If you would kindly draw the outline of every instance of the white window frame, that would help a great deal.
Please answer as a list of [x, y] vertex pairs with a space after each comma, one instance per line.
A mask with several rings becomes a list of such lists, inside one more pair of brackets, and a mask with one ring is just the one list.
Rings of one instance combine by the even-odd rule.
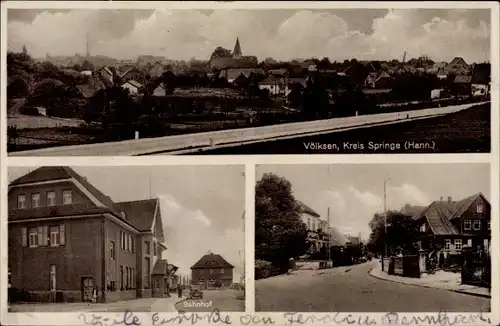
[[58, 226], [50, 226], [49, 230], [50, 232], [50, 246], [52, 247], [56, 247], [60, 245], [60, 227]]
[[56, 202], [56, 196], [55, 191], [48, 191], [47, 194], [47, 205], [45, 206], [52, 207], [50, 206], [55, 206]]
[[63, 193], [63, 205], [69, 205], [73, 203], [72, 198], [72, 190], [64, 190]]
[[23, 195], [18, 195], [17, 200], [17, 208], [20, 209], [25, 209], [26, 207], [26, 195], [22, 194]]
[[477, 204], [476, 207], [476, 212], [480, 214], [484, 213], [484, 205], [482, 204]]
[[427, 224], [423, 223], [420, 228], [421, 233], [422, 232], [426, 232], [426, 225]]
[[446, 250], [450, 250], [451, 248], [451, 240], [449, 239], [445, 239], [445, 244], [444, 249]]
[[224, 268], [221, 268], [220, 271], [221, 274], [224, 274]]
[[460, 251], [462, 250], [463, 246], [463, 244], [462, 239], [455, 239], [454, 242], [454, 246], [455, 250]]
[[34, 208], [40, 207], [40, 193], [33, 193], [31, 196], [32, 203], [31, 207]]
[[[38, 247], [38, 231], [37, 227], [30, 227], [28, 231], [28, 246], [32, 248], [34, 247]], [[33, 231], [34, 229], [34, 233]]]
[[464, 220], [464, 230], [472, 230], [472, 221], [468, 219]]
[[[476, 231], [481, 230], [481, 220], [474, 220], [473, 225], [473, 229]], [[475, 226], [478, 225], [478, 227]]]

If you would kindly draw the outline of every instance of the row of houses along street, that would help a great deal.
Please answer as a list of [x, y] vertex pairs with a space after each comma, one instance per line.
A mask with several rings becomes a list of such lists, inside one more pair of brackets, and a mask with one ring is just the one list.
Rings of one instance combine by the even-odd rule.
[[[411, 312], [466, 311], [489, 311], [491, 280], [491, 206], [489, 202], [489, 172], [487, 164], [463, 164], [459, 166], [447, 164], [393, 164], [375, 165], [365, 164], [345, 165], [262, 165], [257, 168], [256, 203], [256, 311], [361, 312], [376, 312], [399, 311]], [[277, 216], [288, 221], [284, 225]], [[273, 243], [272, 252], [267, 249]], [[452, 196], [439, 196], [444, 193]]]

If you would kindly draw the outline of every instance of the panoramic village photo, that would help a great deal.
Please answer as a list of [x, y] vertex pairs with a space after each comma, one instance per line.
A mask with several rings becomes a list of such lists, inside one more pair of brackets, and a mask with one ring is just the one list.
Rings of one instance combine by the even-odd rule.
[[65, 166], [15, 167], [8, 168], [8, 305], [11, 312], [182, 312], [245, 311], [244, 242], [244, 166], [215, 166], [121, 166], [69, 167]]
[[454, 312], [488, 313], [491, 309], [491, 219], [490, 164], [339, 164], [335, 165], [258, 165], [256, 172], [255, 203], [255, 309], [259, 312], [405, 312], [409, 313]]
[[75, 156], [181, 154], [324, 154], [347, 153], [454, 153], [490, 151], [490, 97], [491, 83], [490, 46], [490, 9], [299, 9], [245, 10], [235, 2], [232, 10], [168, 9], [168, 4], [159, 4], [156, 9], [66, 9], [62, 10], [8, 9], [6, 26], [7, 42], [7, 89], [8, 153], [13, 156]]

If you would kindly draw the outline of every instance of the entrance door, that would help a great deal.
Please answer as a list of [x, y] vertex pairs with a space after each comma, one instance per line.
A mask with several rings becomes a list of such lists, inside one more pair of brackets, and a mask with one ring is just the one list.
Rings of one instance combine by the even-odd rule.
[[82, 277], [82, 301], [86, 302], [88, 301], [92, 301], [93, 295], [93, 278], [91, 277]]

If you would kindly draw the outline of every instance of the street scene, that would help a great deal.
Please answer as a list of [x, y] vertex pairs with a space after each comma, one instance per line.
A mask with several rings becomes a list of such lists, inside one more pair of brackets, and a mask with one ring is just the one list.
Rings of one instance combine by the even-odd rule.
[[[435, 153], [489, 152], [491, 148], [490, 114], [491, 108], [490, 9], [343, 9], [327, 8], [315, 10], [246, 8], [244, 3], [213, 4], [211, 10], [171, 9], [167, 2], [150, 9], [120, 10], [79, 9], [55, 10], [29, 9], [9, 9], [7, 17], [7, 86], [8, 154], [14, 156], [50, 156], [236, 154]], [[390, 144], [375, 151], [369, 145], [370, 141]], [[354, 147], [342, 145], [346, 142], [358, 144]], [[76, 20], [80, 28], [71, 28]]]
[[369, 164], [305, 165], [259, 165], [256, 170], [255, 243], [255, 311], [268, 312], [334, 312], [437, 312], [445, 310], [449, 312], [489, 312], [491, 295], [491, 236], [490, 173], [488, 164]]
[[8, 225], [9, 263], [9, 312], [121, 312], [127, 310], [137, 312], [162, 312], [199, 311], [200, 307], [208, 311], [245, 311], [244, 244], [244, 166], [202, 166], [155, 166], [149, 167], [127, 166], [74, 167], [62, 166], [25, 167], [9, 168]]

